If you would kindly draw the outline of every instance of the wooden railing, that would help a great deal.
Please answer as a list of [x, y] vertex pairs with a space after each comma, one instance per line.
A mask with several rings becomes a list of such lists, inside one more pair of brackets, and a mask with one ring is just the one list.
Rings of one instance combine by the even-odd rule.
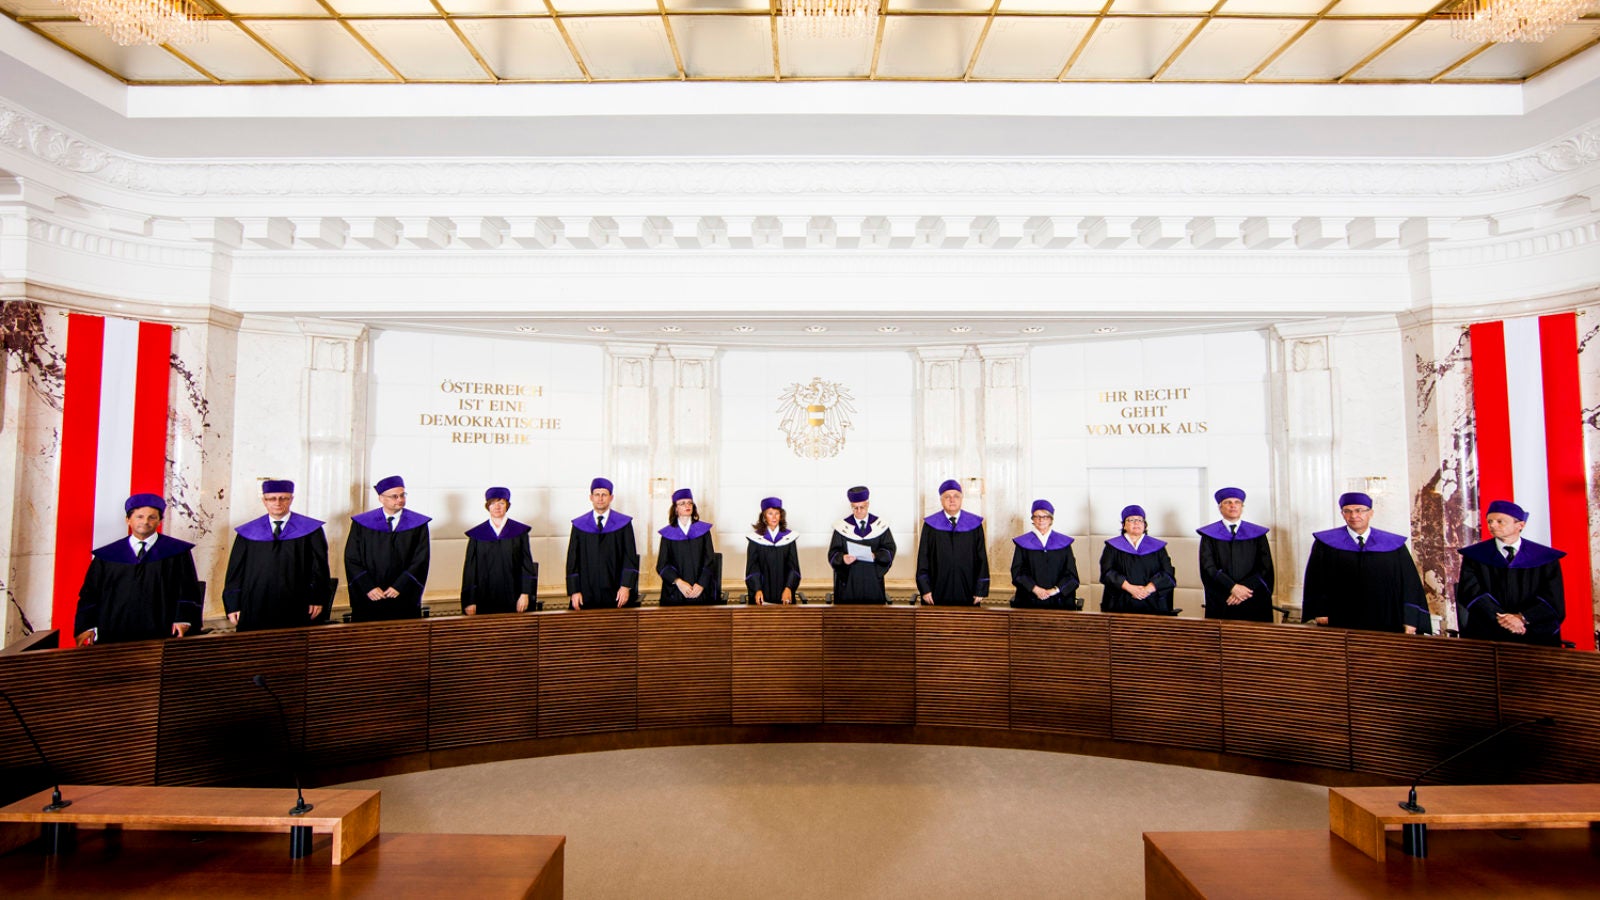
[[[666, 743], [792, 740], [926, 741], [1078, 751], [1249, 770], [1249, 764], [1288, 766], [1291, 777], [1343, 783], [1407, 778], [1504, 721], [1550, 714], [1558, 724], [1514, 736], [1487, 758], [1469, 757], [1440, 771], [1434, 781], [1600, 781], [1600, 657], [1563, 650], [1290, 626], [1055, 612], [854, 607], [764, 608], [718, 607], [546, 613], [328, 626], [0, 656], [0, 687], [18, 703], [66, 782], [186, 785], [288, 783], [285, 741], [269, 699], [250, 679], [263, 674], [283, 699], [313, 783], [366, 772], [411, 770], [490, 759]], [[14, 796], [41, 787], [43, 772], [16, 723], [0, 714], [0, 784]]]

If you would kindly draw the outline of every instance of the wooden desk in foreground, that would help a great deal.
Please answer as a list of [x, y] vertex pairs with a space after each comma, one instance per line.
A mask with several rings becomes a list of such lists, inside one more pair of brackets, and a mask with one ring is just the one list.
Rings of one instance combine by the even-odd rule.
[[379, 836], [341, 866], [329, 865], [330, 838], [318, 834], [310, 857], [290, 860], [278, 835], [223, 833], [130, 832], [107, 830], [81, 832], [75, 848], [59, 856], [45, 856], [36, 845], [0, 858], [0, 896], [70, 898], [266, 897], [371, 898], [382, 900], [453, 897], [486, 900], [517, 898], [560, 900], [564, 890], [564, 836], [389, 833]]
[[1329, 789], [1329, 829], [1335, 834], [1378, 862], [1386, 860], [1387, 844], [1386, 833], [1410, 825], [1423, 825], [1435, 829], [1498, 829], [1584, 827], [1600, 821], [1600, 784], [1540, 784], [1526, 785], [1419, 786], [1418, 801], [1426, 812], [1413, 814], [1399, 808], [1398, 803], [1407, 798], [1405, 789], [1394, 787], [1338, 788]]
[[[379, 792], [367, 790], [321, 789], [304, 792], [314, 810], [300, 817], [286, 814], [295, 803], [295, 793], [285, 789], [62, 785], [62, 796], [73, 805], [54, 812], [42, 812], [52, 795], [46, 790], [0, 809], [0, 823], [20, 823], [25, 826], [46, 825], [116, 826], [133, 830], [194, 830], [274, 831], [288, 834], [291, 828], [304, 827], [332, 836], [331, 863], [342, 864], [378, 833], [380, 822]], [[16, 829], [11, 829], [11, 837], [0, 840], [0, 847], [17, 845]]]

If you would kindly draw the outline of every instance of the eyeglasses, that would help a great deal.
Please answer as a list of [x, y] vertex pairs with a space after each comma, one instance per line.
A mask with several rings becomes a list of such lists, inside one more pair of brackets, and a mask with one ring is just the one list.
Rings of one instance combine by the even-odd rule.
[[389, 493], [381, 495], [381, 498], [393, 500], [406, 498], [408, 496], [406, 492], [401, 492], [397, 493]]
[[1130, 517], [1124, 520], [1125, 523], [1136, 523], [1143, 524], [1147, 521], [1141, 517]]
[[1033, 520], [1053, 520], [1053, 516], [1046, 514], [1034, 514], [1032, 517]]

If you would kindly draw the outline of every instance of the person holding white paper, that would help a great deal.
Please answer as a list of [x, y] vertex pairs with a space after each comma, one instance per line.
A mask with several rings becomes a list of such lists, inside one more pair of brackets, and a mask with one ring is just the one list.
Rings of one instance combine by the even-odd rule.
[[869, 512], [870, 490], [864, 486], [855, 486], [846, 491], [852, 513], [836, 525], [830, 540], [829, 561], [834, 573], [834, 604], [884, 604], [888, 602], [884, 584], [885, 575], [892, 564], [897, 550], [891, 531], [884, 521]]

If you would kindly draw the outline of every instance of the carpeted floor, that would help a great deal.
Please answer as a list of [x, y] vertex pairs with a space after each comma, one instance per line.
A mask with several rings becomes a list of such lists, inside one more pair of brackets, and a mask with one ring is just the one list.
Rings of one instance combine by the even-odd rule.
[[1142, 898], [1142, 831], [1327, 828], [1326, 788], [1290, 782], [1146, 763], [1018, 750], [867, 744], [765, 744], [631, 750], [512, 761], [375, 779], [350, 785], [381, 789], [384, 831], [566, 834], [566, 895], [571, 898], [897, 898], [1043, 897]]

